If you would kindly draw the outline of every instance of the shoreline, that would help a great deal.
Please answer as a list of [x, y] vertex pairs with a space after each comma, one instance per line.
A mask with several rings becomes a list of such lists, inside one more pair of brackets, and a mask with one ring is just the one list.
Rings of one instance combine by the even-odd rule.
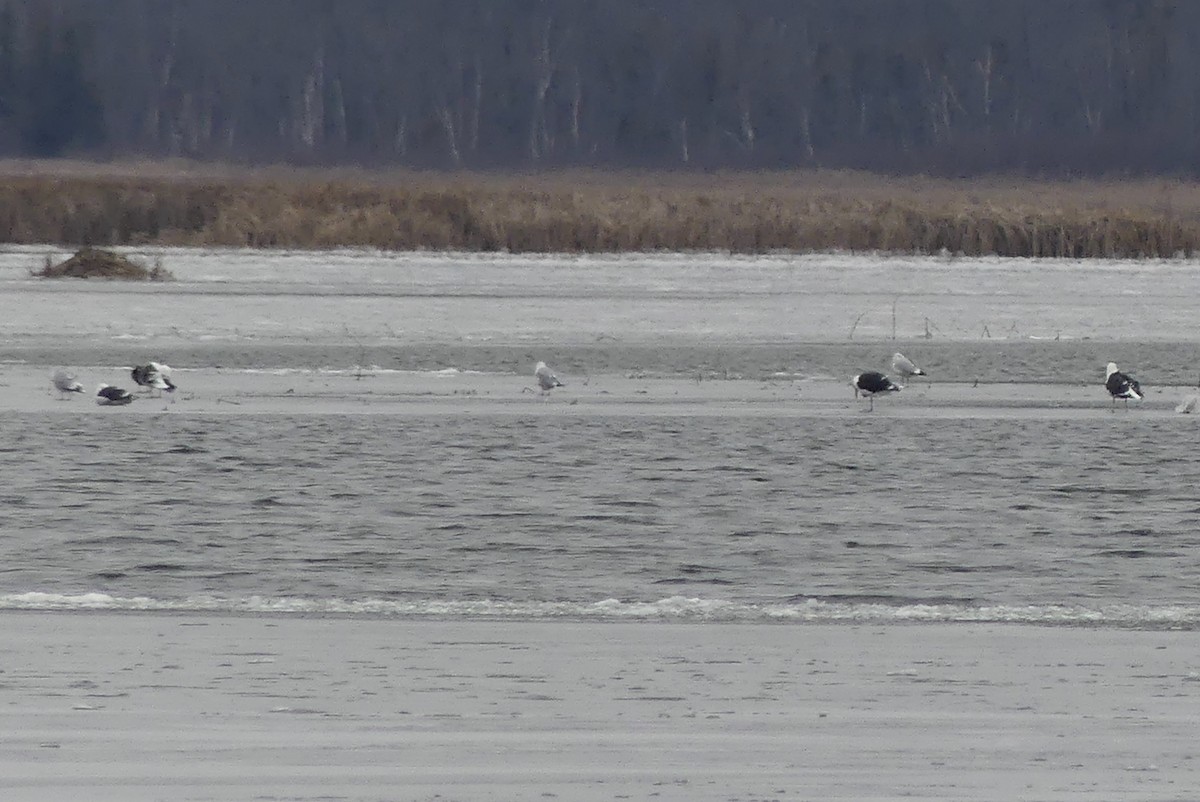
[[[975, 385], [959, 382], [913, 382], [904, 391], [876, 399], [872, 415], [865, 399], [854, 400], [848, 382], [833, 378], [721, 379], [706, 380], [597, 374], [573, 380], [547, 397], [534, 391], [532, 377], [513, 374], [457, 372], [403, 372], [245, 371], [210, 368], [173, 370], [178, 390], [174, 399], [137, 392], [133, 404], [115, 409], [94, 404], [94, 388], [100, 381], [135, 390], [126, 370], [85, 368], [76, 371], [86, 391], [60, 400], [49, 384], [48, 370], [10, 365], [0, 389], [0, 411], [65, 415], [135, 415], [240, 416], [265, 414], [426, 416], [469, 415], [558, 417], [718, 416], [731, 417], [955, 419], [959, 418], [1110, 419], [1114, 408], [1101, 385], [1017, 383]], [[1147, 398], [1128, 407], [1115, 405], [1121, 421], [1163, 417], [1184, 418], [1173, 411], [1182, 398], [1199, 393], [1195, 387], [1160, 385], [1147, 388]]]

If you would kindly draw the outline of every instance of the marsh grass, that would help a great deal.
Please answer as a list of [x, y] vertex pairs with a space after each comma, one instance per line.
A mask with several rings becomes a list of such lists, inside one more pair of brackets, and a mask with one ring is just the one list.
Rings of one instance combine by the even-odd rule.
[[1009, 179], [943, 180], [919, 177], [895, 178], [849, 172], [804, 172], [695, 174], [571, 171], [540, 174], [445, 174], [416, 172], [263, 168], [254, 170], [174, 164], [95, 165], [53, 162], [0, 164], [0, 241], [104, 246], [145, 244], [315, 249], [338, 247], [528, 252], [721, 251], [744, 253], [835, 250], [1081, 258], [1156, 258], [1194, 255], [1200, 248], [1200, 184], [1151, 179], [1065, 182]]

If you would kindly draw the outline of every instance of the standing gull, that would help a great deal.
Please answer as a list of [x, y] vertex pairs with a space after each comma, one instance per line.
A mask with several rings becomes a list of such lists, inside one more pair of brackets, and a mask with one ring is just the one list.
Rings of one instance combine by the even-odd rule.
[[59, 393], [59, 399], [62, 400], [69, 397], [69, 393], [83, 393], [83, 387], [73, 374], [65, 370], [61, 369], [55, 372], [52, 377], [52, 384]]
[[1115, 400], [1123, 399], [1127, 408], [1129, 400], [1141, 400], [1143, 396], [1140, 385], [1134, 378], [1118, 370], [1116, 363], [1109, 362], [1106, 369], [1106, 380], [1105, 387], [1112, 397], [1113, 408], [1115, 411]]
[[135, 383], [150, 390], [158, 390], [160, 394], [164, 392], [173, 393], [177, 386], [171, 381], [171, 368], [167, 365], [154, 362], [150, 362], [145, 365], [132, 367], [131, 377]]
[[104, 384], [100, 384], [97, 391], [97, 404], [105, 406], [127, 405], [132, 402], [133, 397], [128, 391], [121, 388]]
[[902, 354], [898, 352], [893, 355], [891, 366], [893, 371], [900, 376], [905, 379], [920, 375], [921, 376], [926, 375], [925, 371], [918, 367], [910, 360]]
[[543, 360], [536, 363], [534, 374], [541, 392], [543, 396], [548, 395], [550, 391], [557, 387], [565, 387], [566, 385], [562, 383], [546, 364]]
[[897, 392], [901, 390], [902, 386], [896, 384], [883, 374], [875, 371], [866, 371], [855, 376], [852, 380], [851, 384], [855, 391], [855, 399], [860, 395], [868, 397], [870, 401], [869, 411], [873, 411], [873, 396], [878, 393]]

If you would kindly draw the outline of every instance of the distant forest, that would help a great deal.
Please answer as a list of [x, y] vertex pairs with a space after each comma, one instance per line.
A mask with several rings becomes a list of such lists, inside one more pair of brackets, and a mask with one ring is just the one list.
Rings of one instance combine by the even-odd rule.
[[1200, 174], [1200, 3], [1183, 0], [365, 0], [0, 0], [0, 157], [183, 158], [241, 163], [354, 164], [450, 169], [536, 169], [571, 166], [672, 169], [850, 167], [888, 172], [963, 175], [1009, 171], [1043, 175]]

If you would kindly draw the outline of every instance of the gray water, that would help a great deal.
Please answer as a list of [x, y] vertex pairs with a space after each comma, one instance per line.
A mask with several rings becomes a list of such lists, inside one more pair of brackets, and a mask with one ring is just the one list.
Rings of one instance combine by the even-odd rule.
[[[504, 414], [194, 416], [183, 407], [155, 417], [80, 416], [59, 410], [14, 413], [0, 433], [0, 607], [303, 611], [371, 615], [911, 621], [992, 620], [1186, 628], [1200, 627], [1198, 468], [1194, 421], [1180, 416], [908, 418], [854, 415], [823, 418], [740, 414], [531, 416]], [[370, 347], [378, 359], [415, 360], [419, 369], [454, 367], [523, 373], [528, 353], [556, 352], [596, 371], [644, 370], [676, 376], [723, 364], [756, 377], [779, 369], [834, 375], [867, 354], [890, 352], [891, 305], [900, 291], [911, 309], [899, 325], [910, 338], [919, 319], [1017, 318], [1059, 338], [959, 335], [917, 339], [942, 375], [991, 381], [1091, 380], [1107, 355], [1136, 360], [1154, 380], [1194, 375], [1191, 297], [1161, 283], [1200, 283], [1195, 264], [1096, 265], [1092, 276], [1075, 263], [984, 262], [978, 288], [954, 264], [841, 257], [801, 264], [694, 257], [599, 260], [488, 260], [358, 255], [370, 277], [321, 273], [321, 256], [181, 252], [178, 285], [134, 289], [77, 282], [49, 287], [10, 272], [4, 298], [11, 361], [105, 365], [132, 346], [203, 367], [239, 359], [257, 368], [349, 366]], [[850, 338], [827, 327], [865, 304], [877, 313]], [[1159, 313], [1123, 316], [1112, 330], [1105, 316], [1158, 306]], [[782, 309], [798, 320], [782, 331], [772, 328]], [[47, 317], [54, 304], [71, 311], [66, 324]], [[688, 281], [696, 271], [714, 279], [698, 288]]]
[[451, 614], [683, 616], [706, 618], [975, 618], [1194, 624], [1200, 622], [1200, 590], [1197, 586], [1200, 505], [1191, 482], [1199, 463], [1190, 430], [1167, 420], [940, 420], [676, 417], [522, 419], [518, 416], [323, 416], [193, 420], [177, 415], [149, 418], [137, 431], [115, 416], [70, 422], [56, 416], [30, 416], [3, 434], [3, 582], [9, 606], [76, 605]]

